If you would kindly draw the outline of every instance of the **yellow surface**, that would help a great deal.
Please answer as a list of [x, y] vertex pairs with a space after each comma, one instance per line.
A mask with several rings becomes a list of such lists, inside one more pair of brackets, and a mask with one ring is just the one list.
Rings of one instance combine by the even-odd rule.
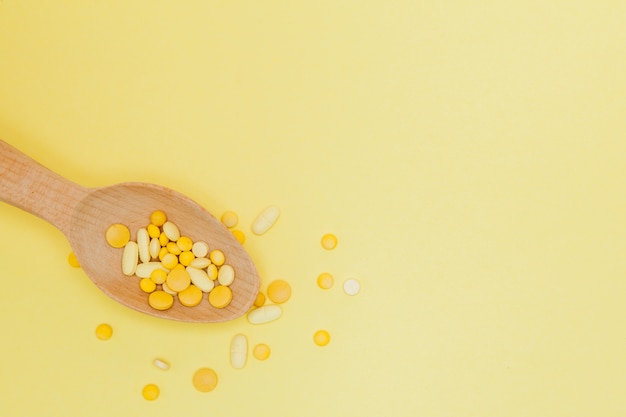
[[[281, 218], [265, 236], [249, 234], [245, 243], [263, 278], [262, 290], [277, 277], [289, 282], [294, 292], [278, 321], [253, 327], [244, 318], [213, 325], [182, 324], [148, 317], [116, 304], [66, 261], [70, 249], [63, 235], [45, 221], [0, 203], [0, 277], [12, 282], [0, 305], [1, 416], [254, 416], [508, 416], [515, 417], [624, 416], [626, 376], [626, 4], [621, 1], [257, 1], [69, 1], [1, 0], [0, 5], [0, 137], [57, 172], [87, 187], [127, 181], [148, 181], [172, 187], [196, 199], [218, 218], [228, 209], [239, 213], [239, 228], [247, 233], [254, 217], [269, 204], [281, 208]], [[242, 371], [229, 366], [229, 342], [236, 333], [246, 334], [251, 345], [269, 343], [273, 353], [267, 361], [250, 361]], [[193, 372], [204, 367], [216, 370], [220, 384], [208, 394], [193, 388]], [[333, 252], [321, 249], [319, 237], [331, 230], [341, 242]], [[352, 276], [363, 285], [359, 296], [347, 297], [341, 284]], [[113, 337], [103, 344], [93, 331], [102, 321], [113, 325]], [[337, 286], [321, 291], [315, 281], [324, 270], [335, 276]], [[310, 337], [320, 327], [332, 334], [332, 342], [322, 349]], [[161, 396], [146, 402], [140, 392], [149, 382], [160, 386]], [[151, 366], [155, 356], [172, 363], [167, 373]]]

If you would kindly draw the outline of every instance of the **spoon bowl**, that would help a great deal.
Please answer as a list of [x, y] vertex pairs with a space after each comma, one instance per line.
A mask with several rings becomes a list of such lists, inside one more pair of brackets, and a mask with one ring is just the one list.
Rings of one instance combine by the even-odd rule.
[[[133, 309], [156, 317], [187, 322], [222, 322], [240, 317], [250, 309], [258, 293], [260, 282], [257, 270], [250, 256], [227, 228], [217, 219], [193, 200], [171, 189], [153, 184], [132, 182], [97, 188], [85, 188], [59, 176], [4, 142], [0, 141], [0, 200], [8, 203], [38, 216], [52, 224], [65, 234], [84, 272], [105, 294], [122, 304]], [[234, 297], [226, 308], [215, 308], [207, 301], [207, 294], [203, 294], [202, 302], [194, 307], [185, 307], [176, 300], [171, 308], [163, 311], [154, 309], [148, 305], [148, 295], [139, 288], [139, 277], [123, 275], [121, 266], [123, 250], [109, 246], [105, 239], [105, 231], [111, 224], [120, 223], [126, 225], [131, 232], [131, 240], [136, 240], [136, 231], [150, 223], [150, 214], [156, 209], [165, 211], [169, 220], [178, 226], [182, 234], [196, 241], [205, 241], [211, 250], [220, 249], [226, 255], [226, 263], [234, 267], [236, 278], [230, 286]]]

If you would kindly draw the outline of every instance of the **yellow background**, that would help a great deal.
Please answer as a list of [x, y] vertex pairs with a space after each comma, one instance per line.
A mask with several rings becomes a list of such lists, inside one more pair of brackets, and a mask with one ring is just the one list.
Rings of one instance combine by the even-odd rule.
[[[0, 137], [58, 173], [91, 188], [126, 181], [148, 181], [172, 187], [192, 197], [216, 215], [234, 209], [248, 238], [245, 245], [260, 269], [264, 288], [272, 279], [288, 279], [294, 290], [280, 321], [255, 328], [243, 318], [219, 325], [193, 325], [154, 319], [120, 306], [99, 292], [83, 272], [68, 266], [69, 244], [53, 226], [5, 204], [0, 204], [0, 279], [2, 286], [0, 337], [0, 413], [4, 416], [451, 416], [626, 416], [626, 192], [626, 5], [620, 1], [170, 1], [0, 1]], [[247, 368], [235, 372], [227, 362], [230, 337], [245, 332], [251, 345], [267, 342], [273, 354], [265, 363], [249, 357]], [[281, 207], [282, 217], [266, 236], [254, 237], [248, 228], [255, 215], [269, 203]], [[216, 391], [202, 395], [191, 386], [191, 374], [204, 365], [217, 370], [220, 380]], [[356, 297], [344, 296], [340, 285], [349, 276], [360, 279], [363, 291]], [[337, 284], [327, 292], [316, 287], [316, 276], [325, 270], [335, 274]], [[94, 328], [102, 321], [112, 324], [115, 336], [105, 343], [95, 339]], [[320, 327], [329, 330], [333, 339], [325, 349], [313, 345], [312, 334]], [[153, 402], [144, 401], [140, 391], [147, 382], [159, 384], [162, 396]], [[340, 240], [335, 251], [324, 251], [318, 241], [325, 232], [334, 232]], [[173, 363], [170, 371], [161, 372], [150, 364], [157, 355]]]

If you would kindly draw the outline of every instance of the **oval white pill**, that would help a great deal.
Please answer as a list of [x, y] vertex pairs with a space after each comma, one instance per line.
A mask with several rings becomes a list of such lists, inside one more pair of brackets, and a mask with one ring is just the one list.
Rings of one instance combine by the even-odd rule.
[[267, 305], [252, 310], [248, 313], [247, 317], [248, 321], [252, 324], [261, 324], [269, 322], [277, 319], [282, 315], [282, 310], [280, 306], [276, 305]]
[[355, 295], [359, 293], [360, 291], [360, 282], [355, 279], [349, 279], [344, 282], [343, 287], [344, 292], [348, 295]]
[[171, 290], [167, 285], [165, 281], [162, 285], [162, 290], [167, 293], [173, 296], [176, 296], [178, 292]]
[[186, 270], [190, 277], [192, 283], [202, 291], [205, 292], [210, 292], [214, 287], [214, 281], [210, 279], [206, 272], [200, 269], [190, 266], [186, 268]]
[[207, 268], [211, 263], [211, 262], [208, 258], [204, 257], [197, 257], [191, 261], [190, 266], [201, 269]]
[[234, 281], [235, 275], [234, 269], [231, 265], [225, 264], [219, 267], [218, 274], [218, 282], [222, 285], [226, 286], [230, 285]]
[[167, 221], [163, 224], [163, 232], [168, 239], [173, 242], [176, 242], [180, 237], [180, 232], [178, 228], [174, 223]]
[[202, 258], [207, 256], [209, 252], [209, 247], [207, 243], [203, 241], [196, 241], [192, 246], [192, 253], [198, 258]]
[[169, 270], [163, 266], [161, 262], [155, 261], [153, 262], [149, 262], [138, 264], [136, 268], [135, 274], [140, 278], [149, 278], [152, 272], [156, 269], [161, 269], [165, 271], [165, 272], [169, 272]]
[[137, 242], [140, 262], [150, 262], [151, 258], [149, 249], [150, 239], [148, 232], [146, 228], [141, 228], [137, 230]]
[[170, 368], [170, 364], [166, 361], [163, 359], [157, 358], [153, 360], [153, 364], [158, 368], [163, 370], [167, 370]]
[[262, 211], [256, 218], [253, 222], [251, 228], [252, 232], [258, 235], [261, 235], [265, 233], [275, 224], [278, 219], [280, 215], [280, 211], [278, 207], [274, 206], [269, 206]]
[[129, 241], [124, 247], [122, 258], [122, 271], [125, 275], [130, 276], [135, 274], [138, 263], [138, 247], [137, 243], [133, 241]]
[[237, 334], [231, 339], [230, 354], [231, 366], [235, 369], [242, 369], [245, 365], [247, 360], [248, 348], [247, 339], [245, 335], [241, 334]]
[[159, 252], [161, 248], [161, 246], [158, 238], [152, 238], [149, 245], [149, 251], [151, 258], [158, 258]]

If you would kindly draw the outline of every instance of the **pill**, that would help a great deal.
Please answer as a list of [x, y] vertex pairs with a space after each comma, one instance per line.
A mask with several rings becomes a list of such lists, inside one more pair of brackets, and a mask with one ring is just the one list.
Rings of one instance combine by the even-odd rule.
[[221, 217], [221, 221], [227, 228], [231, 228], [236, 226], [238, 223], [238, 216], [235, 212], [231, 211], [225, 211]]
[[165, 213], [163, 211], [159, 210], [155, 210], [155, 211], [151, 213], [150, 218], [151, 223], [159, 227], [159, 226], [163, 226], [166, 221], [167, 221], [167, 217]]
[[239, 243], [243, 245], [245, 242], [246, 238], [244, 232], [240, 231], [242, 230], [234, 229], [236, 230], [232, 230], [232, 233]]
[[206, 272], [200, 269], [194, 267], [189, 265], [186, 269], [190, 277], [191, 282], [203, 292], [210, 292], [214, 287], [214, 281], [209, 278]]
[[332, 275], [330, 273], [324, 272], [319, 275], [317, 279], [317, 283], [320, 288], [325, 289], [330, 289], [334, 284], [334, 279]]
[[167, 272], [162, 269], [156, 269], [150, 273], [150, 278], [155, 284], [163, 284], [166, 280], [167, 276]]
[[191, 307], [196, 306], [201, 302], [203, 294], [201, 290], [195, 285], [191, 284], [187, 288], [183, 290], [178, 293], [178, 298], [181, 304], [187, 307]]
[[157, 258], [159, 254], [161, 247], [158, 238], [152, 238], [149, 245], [149, 249], [150, 257], [153, 258]]
[[232, 338], [230, 348], [230, 354], [231, 366], [235, 369], [240, 369], [244, 368], [247, 360], [248, 348], [247, 339], [245, 335], [241, 334], [237, 334]]
[[178, 258], [179, 263], [183, 265], [184, 266], [189, 266], [191, 262], [195, 259], [195, 257], [191, 251], [182, 251]]
[[291, 296], [291, 287], [286, 281], [282, 280], [275, 280], [270, 283], [267, 288], [267, 295], [270, 300], [275, 303], [278, 304], [286, 302]]
[[159, 241], [161, 246], [164, 247], [168, 244], [170, 240], [169, 239], [164, 232], [162, 232], [159, 237]]
[[231, 265], [225, 264], [218, 269], [218, 277], [217, 279], [220, 284], [226, 286], [230, 285], [234, 281], [235, 275], [234, 269]]
[[358, 280], [354, 279], [349, 279], [344, 282], [343, 287], [344, 292], [348, 295], [352, 296], [358, 294], [360, 291], [360, 284]]
[[280, 211], [278, 207], [274, 206], [269, 206], [262, 211], [255, 219], [252, 224], [251, 228], [252, 232], [258, 235], [261, 235], [265, 233], [275, 224], [278, 219], [280, 215]]
[[72, 267], [76, 268], [80, 268], [80, 264], [74, 252], [70, 252], [69, 256], [68, 257], [68, 262]]
[[146, 400], [151, 401], [157, 399], [160, 393], [160, 391], [157, 385], [153, 384], [147, 384], [143, 389], [142, 391], [142, 395]]
[[170, 366], [169, 362], [163, 359], [159, 358], [155, 358], [153, 361], [153, 364], [158, 368], [162, 370], [167, 370], [171, 367]]
[[112, 331], [113, 333], [112, 327], [108, 324], [104, 323], [97, 325], [95, 332], [97, 338], [104, 341], [110, 339], [112, 336]]
[[150, 262], [151, 258], [149, 250], [150, 238], [148, 232], [146, 228], [141, 228], [137, 230], [137, 238], [136, 242], [138, 246], [139, 261], [143, 262]]
[[217, 279], [218, 273], [218, 269], [216, 265], [214, 264], [210, 264], [207, 268], [207, 274], [209, 278], [209, 279], [213, 280]]
[[177, 241], [180, 237], [180, 232], [177, 226], [173, 223], [169, 221], [166, 221], [163, 225], [163, 232], [170, 241]]
[[161, 262], [154, 261], [152, 262], [142, 263], [138, 264], [136, 268], [135, 275], [140, 278], [149, 278], [154, 270], [159, 269], [167, 272], [167, 269], [163, 266]]
[[197, 257], [190, 262], [189, 266], [191, 266], [195, 268], [203, 269], [208, 267], [211, 263], [209, 259], [204, 257]]
[[151, 293], [148, 298], [148, 302], [151, 307], [157, 310], [166, 310], [172, 307], [174, 299], [172, 295], [162, 290], [158, 290]]
[[267, 305], [251, 310], [247, 315], [248, 321], [252, 324], [261, 324], [265, 323], [270, 322], [279, 318], [282, 314], [282, 310], [280, 306], [276, 305]]
[[138, 264], [138, 247], [137, 243], [133, 241], [129, 241], [124, 247], [122, 258], [122, 271], [124, 275], [130, 276], [134, 275], [136, 271]]
[[146, 229], [147, 229], [148, 233], [150, 238], [158, 238], [160, 235], [161, 231], [158, 226], [157, 226], [153, 224], [149, 224]]
[[167, 292], [165, 293], [169, 294], [173, 296], [176, 296], [177, 294], [178, 293], [172, 290], [168, 287], [166, 282], [165, 281], [162, 285], [162, 291]]
[[140, 281], [140, 289], [146, 293], [150, 293], [156, 290], [156, 284], [152, 279], [148, 278], [142, 278]]
[[192, 253], [198, 258], [202, 258], [207, 256], [209, 252], [209, 247], [207, 243], [203, 241], [196, 241], [192, 246]]
[[168, 273], [166, 280], [167, 286], [173, 291], [179, 292], [184, 290], [191, 284], [191, 279], [189, 273], [184, 269], [174, 269]]
[[318, 345], [319, 346], [326, 346], [330, 341], [330, 337], [329, 333], [325, 330], [318, 330], [314, 335], [313, 340], [314, 338], [314, 343]]
[[107, 228], [105, 235], [105, 239], [109, 245], [115, 248], [121, 248], [125, 246], [129, 242], [130, 238], [130, 233], [129, 229], [125, 225], [117, 223], [112, 225]]
[[330, 233], [328, 233], [323, 236], [321, 240], [321, 244], [323, 248], [327, 250], [331, 250], [335, 248], [337, 244], [337, 240], [336, 236]]
[[253, 305], [257, 307], [260, 307], [264, 305], [266, 300], [266, 299], [265, 295], [261, 292], [258, 293]]
[[168, 252], [174, 255], [178, 255], [182, 252], [178, 245], [174, 242], [172, 242], [170, 241], [166, 246]]
[[181, 236], [176, 242], [177, 246], [179, 247], [181, 251], [191, 251], [193, 246], [193, 242], [189, 237], [185, 236]]
[[253, 355], [256, 359], [261, 360], [265, 360], [269, 358], [271, 351], [268, 345], [264, 344], [258, 344], [254, 347], [253, 351]]
[[162, 260], [161, 261], [162, 265], [167, 269], [173, 269], [178, 263], [178, 257], [172, 253], [168, 253], [164, 255]]
[[232, 298], [232, 292], [229, 287], [220, 285], [214, 288], [209, 294], [208, 298], [209, 302], [213, 307], [218, 308], [223, 308], [227, 306], [231, 302]]
[[209, 255], [209, 260], [210, 258], [211, 262], [217, 266], [219, 266], [223, 265], [225, 261], [225, 257], [224, 253], [220, 250], [212, 250]]
[[164, 256], [170, 252], [167, 249], [167, 247], [161, 247], [158, 254], [158, 258], [161, 262], [162, 261]]
[[196, 371], [193, 376], [192, 381], [193, 384], [196, 389], [201, 392], [209, 392], [213, 390], [217, 386], [218, 380], [217, 374], [212, 369], [208, 368], [201, 368]]

